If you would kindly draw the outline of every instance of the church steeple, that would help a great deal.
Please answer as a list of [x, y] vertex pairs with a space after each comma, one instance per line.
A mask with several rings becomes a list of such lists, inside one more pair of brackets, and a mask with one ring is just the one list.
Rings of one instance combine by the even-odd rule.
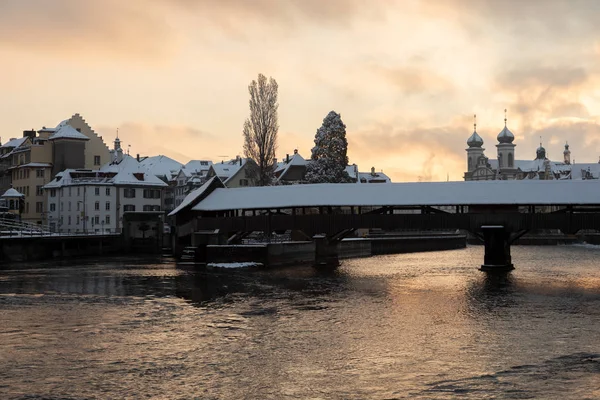
[[568, 165], [571, 164], [571, 151], [570, 153], [568, 142], [565, 143], [565, 148], [563, 152], [564, 158], [564, 163]]

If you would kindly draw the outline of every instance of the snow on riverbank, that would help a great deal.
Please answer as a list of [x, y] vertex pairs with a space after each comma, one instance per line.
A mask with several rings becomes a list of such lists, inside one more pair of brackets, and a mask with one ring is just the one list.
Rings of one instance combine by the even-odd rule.
[[264, 265], [262, 263], [252, 262], [233, 262], [231, 263], [209, 263], [208, 262], [207, 267], [218, 268], [241, 268], [256, 267], [260, 267]]

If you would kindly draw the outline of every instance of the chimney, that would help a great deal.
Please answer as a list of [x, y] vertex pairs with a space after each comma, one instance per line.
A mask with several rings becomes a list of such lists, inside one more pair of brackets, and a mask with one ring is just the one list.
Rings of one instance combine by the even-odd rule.
[[375, 176], [376, 172], [375, 174], [375, 167], [372, 167], [371, 170], [371, 175], [374, 176]]
[[294, 154], [298, 154], [298, 149], [294, 149]]
[[242, 166], [242, 159], [243, 158], [239, 157], [239, 165]]
[[140, 161], [140, 157], [139, 152], [136, 156], [136, 160], [139, 162]]
[[286, 163], [290, 163], [288, 162], [290, 161], [289, 154], [286, 154]]
[[23, 137], [29, 137], [30, 139], [34, 139], [36, 136], [36, 131], [32, 129], [33, 130], [24, 130], [23, 133]]

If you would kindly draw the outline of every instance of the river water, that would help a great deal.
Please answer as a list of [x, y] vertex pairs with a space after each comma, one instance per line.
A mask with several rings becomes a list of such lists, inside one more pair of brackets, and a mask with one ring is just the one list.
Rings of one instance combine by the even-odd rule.
[[384, 256], [347, 261], [334, 273], [320, 273], [306, 266], [275, 270], [217, 269], [202, 271], [164, 259], [121, 258], [0, 267], [0, 399], [193, 399], [365, 399], [528, 398], [599, 399], [600, 391], [600, 246], [513, 247], [513, 261], [517, 269], [505, 277], [491, 277], [477, 270], [483, 259], [483, 247], [476, 246], [461, 250]]

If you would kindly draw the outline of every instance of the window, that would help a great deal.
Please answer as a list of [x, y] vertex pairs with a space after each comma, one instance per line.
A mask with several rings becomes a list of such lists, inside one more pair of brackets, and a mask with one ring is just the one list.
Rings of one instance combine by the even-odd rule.
[[44, 176], [45, 170], [43, 169], [40, 169], [36, 170], [36, 177], [39, 178], [44, 178]]
[[240, 186], [248, 186], [248, 179], [240, 179]]
[[42, 213], [43, 211], [43, 202], [36, 202], [36, 213]]
[[100, 203], [97, 201], [96, 201], [94, 206], [94, 210], [100, 210]]
[[71, 201], [69, 201], [68, 204], [68, 211], [71, 211]]
[[68, 189], [68, 196], [71, 197], [72, 195], [72, 189], [70, 186]]
[[80, 196], [80, 187], [77, 187], [77, 196]]
[[97, 226], [100, 222], [99, 219], [99, 217], [97, 214], [94, 218], [94, 222]]
[[110, 210], [110, 202], [106, 202], [105, 205], [105, 210]]
[[80, 203], [78, 200], [77, 205], [77, 211], [80, 211]]
[[26, 178], [29, 179], [30, 175], [30, 170], [28, 169], [26, 169]]
[[98, 187], [93, 188], [95, 189], [95, 195], [98, 196], [100, 195], [100, 188]]
[[135, 198], [135, 188], [125, 188], [124, 191], [124, 197], [127, 198]]
[[50, 206], [50, 211], [52, 212], [56, 211], [56, 204], [54, 203], [50, 203], [49, 208]]
[[110, 187], [107, 187], [105, 191], [107, 196], [110, 196]]
[[124, 210], [126, 212], [134, 212], [135, 210], [135, 205], [124, 205], [123, 211]]
[[30, 195], [29, 190], [30, 187], [29, 186], [25, 187], [26, 191], [25, 189], [25, 193], [28, 197]]
[[106, 224], [110, 224], [110, 217], [111, 216], [107, 215], [105, 217], [105, 222]]
[[508, 167], [511, 168], [512, 168], [514, 163], [513, 155], [514, 154], [510, 153], [508, 155]]
[[70, 214], [68, 217], [68, 225], [71, 225], [71, 220], [72, 222]]
[[36, 188], [36, 196], [42, 196], [43, 194], [43, 192], [42, 185], [37, 185]]
[[56, 197], [56, 189], [51, 189], [50, 192], [50, 196], [52, 197]]
[[152, 211], [152, 205], [144, 205], [143, 207], [143, 211]]
[[25, 207], [25, 213], [29, 213], [29, 202], [26, 202]]
[[60, 204], [60, 211], [64, 211], [64, 204], [62, 201]]
[[76, 224], [79, 225], [80, 223], [80, 217], [78, 214], [76, 217]]
[[144, 189], [143, 193], [143, 197], [146, 198], [160, 198], [160, 190], [146, 189]]
[[94, 165], [100, 165], [101, 161], [100, 157], [99, 155], [95, 155], [94, 158]]

